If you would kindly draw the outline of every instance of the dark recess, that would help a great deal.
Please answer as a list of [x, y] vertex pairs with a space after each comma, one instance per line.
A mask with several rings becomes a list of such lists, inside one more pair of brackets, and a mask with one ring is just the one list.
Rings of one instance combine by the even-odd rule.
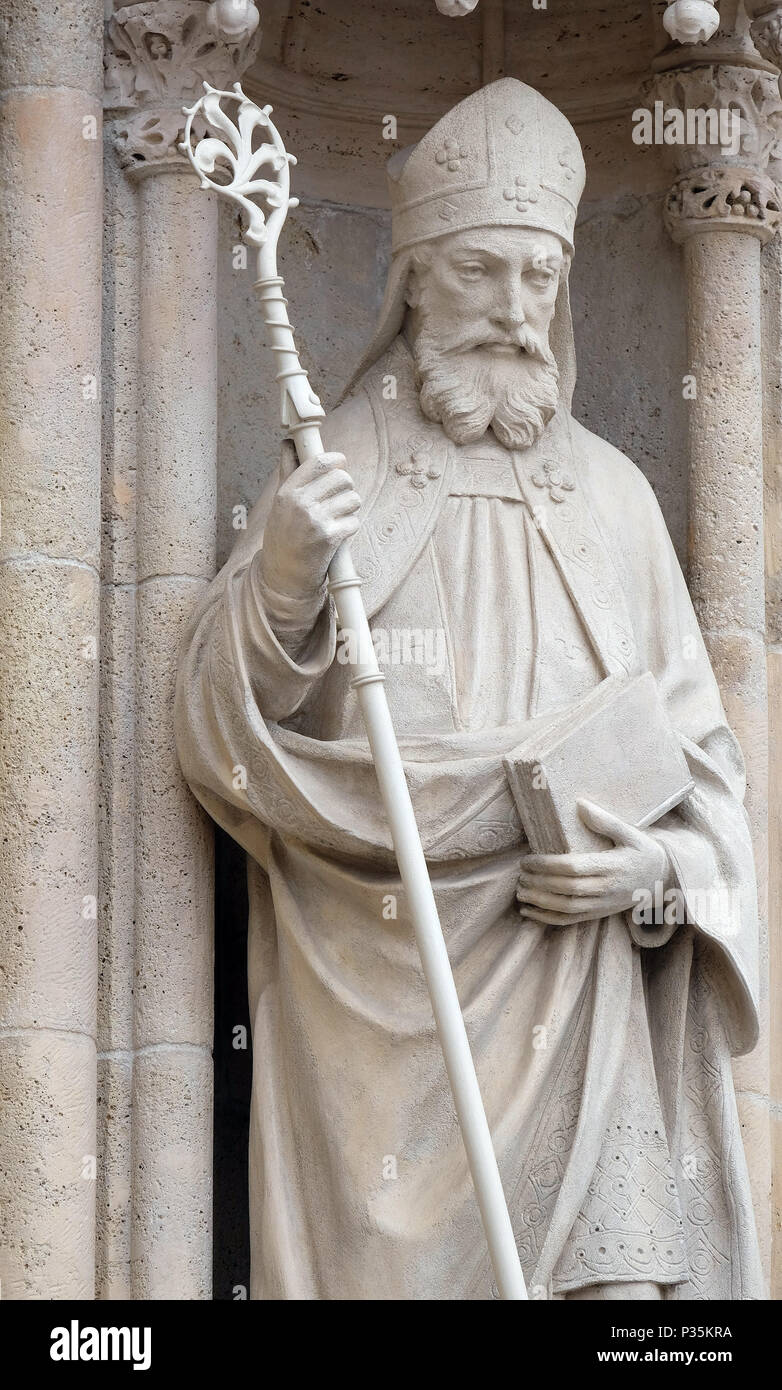
[[[215, 1018], [214, 1051], [215, 1085], [214, 1116], [214, 1216], [213, 1271], [215, 1300], [234, 1300], [234, 1286], [243, 1285], [249, 1298], [250, 1258], [248, 1200], [248, 1153], [252, 1060], [247, 989], [247, 928], [248, 910], [245, 852], [224, 832], [216, 828], [215, 961]], [[233, 1048], [234, 1029], [239, 1024], [247, 1029], [247, 1050]]]

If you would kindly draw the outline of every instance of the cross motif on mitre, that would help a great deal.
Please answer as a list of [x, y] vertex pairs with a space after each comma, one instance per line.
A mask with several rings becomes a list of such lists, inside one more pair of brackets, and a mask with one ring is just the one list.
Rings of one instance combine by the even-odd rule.
[[505, 200], [515, 202], [517, 211], [523, 213], [527, 211], [530, 205], [539, 202], [540, 190], [537, 185], [527, 183], [522, 176], [517, 176], [512, 187], [504, 188], [503, 195]]
[[435, 158], [437, 164], [446, 167], [449, 172], [457, 172], [461, 160], [467, 158], [469, 152], [462, 149], [458, 141], [452, 138], [448, 138], [436, 153]]

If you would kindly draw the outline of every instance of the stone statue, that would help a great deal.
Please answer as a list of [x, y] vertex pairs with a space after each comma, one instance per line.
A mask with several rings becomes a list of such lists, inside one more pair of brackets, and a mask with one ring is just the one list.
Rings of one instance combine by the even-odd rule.
[[[328, 453], [294, 471], [290, 445], [229, 561], [191, 620], [180, 665], [176, 718], [180, 760], [196, 797], [248, 852], [251, 911], [249, 965], [254, 1054], [251, 1144], [252, 1297], [263, 1299], [488, 1299], [494, 1291], [474, 1194], [347, 663], [324, 578], [335, 549], [349, 538], [378, 649], [524, 1268], [532, 1297], [742, 1299], [765, 1297], [729, 1060], [756, 1042], [756, 899], [741, 754], [729, 728], [681, 572], [652, 490], [632, 462], [578, 424], [569, 411], [576, 367], [567, 283], [584, 168], [578, 137], [559, 111], [522, 82], [503, 78], [458, 104], [413, 148], [390, 161], [394, 254], [378, 332], [348, 393], [324, 426]], [[502, 765], [535, 720], [573, 705], [607, 676], [652, 671], [696, 785], [685, 802], [644, 831], [597, 807], [583, 813], [606, 847], [588, 855], [531, 856]], [[641, 892], [681, 907], [645, 924], [633, 909]], [[640, 776], [630, 757], [605, 749], [617, 780]]]

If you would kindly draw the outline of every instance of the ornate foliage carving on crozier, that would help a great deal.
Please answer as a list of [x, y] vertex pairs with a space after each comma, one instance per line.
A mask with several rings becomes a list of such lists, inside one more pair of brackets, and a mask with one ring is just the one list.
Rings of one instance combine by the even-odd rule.
[[255, 58], [260, 39], [257, 9], [248, 2], [244, 8], [246, 22], [242, 29], [240, 9], [235, 5], [229, 16], [233, 23], [219, 26], [220, 9], [204, 0], [148, 0], [119, 9], [108, 22], [105, 53], [106, 108], [127, 114], [118, 123], [117, 146], [123, 166], [140, 174], [185, 163], [178, 147], [184, 136], [185, 118], [182, 107], [201, 98], [205, 81], [220, 88], [231, 87]]
[[676, 69], [658, 73], [651, 85], [654, 95], [668, 111], [710, 113], [736, 113], [731, 118], [740, 122], [738, 142], [724, 145], [709, 142], [709, 123], [705, 118], [695, 131], [696, 138], [691, 143], [671, 145], [679, 175], [665, 198], [665, 222], [675, 241], [683, 241], [694, 231], [724, 229], [749, 232], [763, 241], [771, 239], [782, 221], [782, 200], [775, 176], [782, 147], [782, 100], [777, 79], [771, 72], [729, 64], [706, 64], [684, 69]]

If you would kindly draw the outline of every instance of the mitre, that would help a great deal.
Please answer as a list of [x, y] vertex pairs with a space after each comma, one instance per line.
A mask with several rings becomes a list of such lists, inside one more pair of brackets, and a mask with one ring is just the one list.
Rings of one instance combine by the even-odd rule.
[[404, 316], [406, 290], [414, 247], [449, 233], [492, 226], [516, 226], [555, 233], [568, 251], [550, 336], [560, 375], [560, 393], [569, 406], [575, 382], [575, 356], [567, 281], [578, 204], [585, 184], [585, 169], [580, 143], [571, 123], [552, 103], [518, 79], [504, 78], [479, 89], [454, 107], [414, 146], [393, 155], [387, 167], [392, 215], [392, 264], [376, 333], [350, 384], [380, 357], [400, 331]]

